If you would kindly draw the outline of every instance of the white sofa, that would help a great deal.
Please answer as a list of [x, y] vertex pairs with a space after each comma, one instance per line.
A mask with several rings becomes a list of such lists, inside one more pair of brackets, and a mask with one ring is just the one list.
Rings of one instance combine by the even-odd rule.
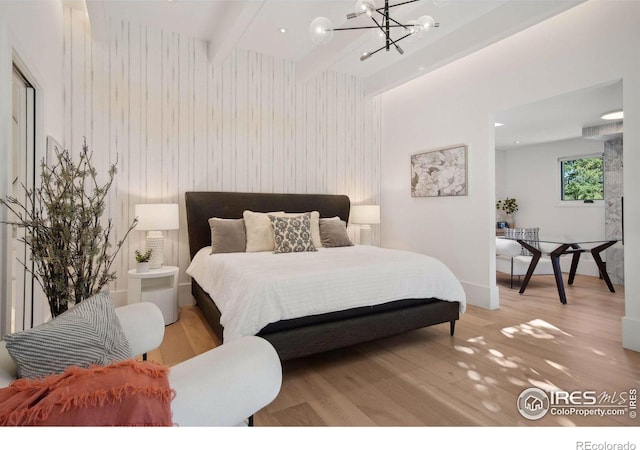
[[[522, 247], [518, 242], [514, 240], [496, 237], [496, 270], [499, 272], [509, 274], [511, 278], [511, 288], [513, 288], [513, 277], [516, 276], [520, 277], [526, 275], [528, 269], [533, 256], [522, 255]], [[533, 275], [554, 275], [551, 259], [545, 256], [545, 251], [550, 249], [541, 248], [543, 255], [538, 262], [534, 271]]]
[[[259, 337], [249, 336], [213, 349], [172, 367], [169, 376], [170, 385], [177, 393], [171, 404], [174, 424], [181, 426], [232, 426], [245, 424], [253, 414], [271, 402], [279, 394], [282, 378], [281, 363], [275, 350], [270, 343]], [[158, 307], [151, 303], [143, 302], [115, 309], [134, 354], [139, 356], [160, 346], [164, 335], [164, 319]], [[17, 369], [2, 340], [0, 342], [0, 388], [8, 386], [17, 377]]]

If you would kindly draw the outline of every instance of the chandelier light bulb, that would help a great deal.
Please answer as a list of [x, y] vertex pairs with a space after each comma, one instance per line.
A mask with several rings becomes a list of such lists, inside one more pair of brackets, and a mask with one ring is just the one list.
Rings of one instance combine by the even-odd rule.
[[309, 30], [312, 42], [315, 44], [325, 44], [329, 42], [332, 38], [333, 34], [333, 27], [332, 23], [328, 18], [324, 17], [318, 17], [312, 21], [309, 27]]
[[428, 30], [428, 29], [433, 27], [435, 23], [433, 18], [430, 16], [426, 15], [419, 18], [418, 17], [417, 24], [424, 30]]
[[357, 17], [362, 14], [366, 14], [368, 17], [372, 17], [373, 12], [376, 8], [375, 2], [372, 0], [358, 0], [355, 7], [355, 13]]

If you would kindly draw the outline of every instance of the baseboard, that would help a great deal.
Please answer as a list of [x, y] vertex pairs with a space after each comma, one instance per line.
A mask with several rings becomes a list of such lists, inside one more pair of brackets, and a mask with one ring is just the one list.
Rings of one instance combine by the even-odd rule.
[[626, 316], [622, 318], [622, 343], [624, 348], [638, 352], [640, 352], [640, 320]]
[[499, 306], [499, 299], [497, 285], [492, 288], [468, 282], [461, 281], [461, 283], [465, 292], [468, 305], [472, 305], [487, 309], [497, 309]]

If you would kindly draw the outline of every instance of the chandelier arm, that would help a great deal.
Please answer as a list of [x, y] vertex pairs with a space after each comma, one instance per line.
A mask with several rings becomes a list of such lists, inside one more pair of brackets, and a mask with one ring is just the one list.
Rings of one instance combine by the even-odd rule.
[[390, 25], [390, 27], [402, 27], [406, 29], [408, 31], [409, 29], [407, 25], [402, 24], [391, 17], [388, 18], [388, 19], [393, 22], [397, 24], [398, 25]]
[[368, 53], [367, 54], [367, 58], [373, 55], [386, 48], [386, 45], [385, 45], [372, 52]]
[[[420, 0], [407, 0], [407, 1], [391, 5], [387, 5], [389, 9], [394, 7], [412, 3], [419, 1], [422, 1]], [[382, 7], [375, 10], [378, 12], [380, 12], [380, 10], [384, 10], [385, 8], [386, 7]]]
[[[360, 27], [353, 27], [335, 28], [329, 29], [332, 31], [356, 30], [363, 29], [380, 29], [380, 26], [362, 26]], [[408, 26], [409, 25], [405, 25], [399, 24], [401, 25], [390, 25], [391, 28], [400, 27], [407, 28]]]
[[[367, 52], [366, 57], [367, 59], [376, 53], [384, 49], [386, 49], [386, 44], [372, 52]], [[398, 47], [396, 44], [396, 43], [405, 38], [409, 37], [411, 35], [410, 33], [403, 36], [396, 40], [395, 41], [391, 40], [391, 44], [392, 42], [397, 49]]]
[[387, 50], [390, 48], [390, 44], [393, 44], [399, 52], [401, 52], [400, 48], [395, 44], [395, 41], [391, 40], [390, 33], [388, 29], [389, 27], [389, 23], [384, 25], [388, 28], [385, 30], [382, 25], [377, 22], [375, 18], [371, 17], [372, 21], [377, 25], [380, 30], [382, 30], [385, 35], [386, 40], [385, 47]]
[[[395, 40], [391, 40], [391, 44], [392, 42], [394, 45], [398, 42], [412, 35], [413, 34], [409, 33]], [[397, 45], [396, 46], [397, 48]]]

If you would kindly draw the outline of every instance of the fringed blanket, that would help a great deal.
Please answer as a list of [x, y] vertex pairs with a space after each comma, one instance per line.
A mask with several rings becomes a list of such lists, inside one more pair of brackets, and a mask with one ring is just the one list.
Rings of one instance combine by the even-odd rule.
[[64, 373], [40, 379], [18, 379], [9, 386], [0, 390], [0, 425], [7, 426], [172, 426], [172, 418], [170, 404], [175, 395], [168, 382], [168, 368], [157, 363], [129, 360], [105, 366], [93, 366], [89, 368], [70, 367]]

